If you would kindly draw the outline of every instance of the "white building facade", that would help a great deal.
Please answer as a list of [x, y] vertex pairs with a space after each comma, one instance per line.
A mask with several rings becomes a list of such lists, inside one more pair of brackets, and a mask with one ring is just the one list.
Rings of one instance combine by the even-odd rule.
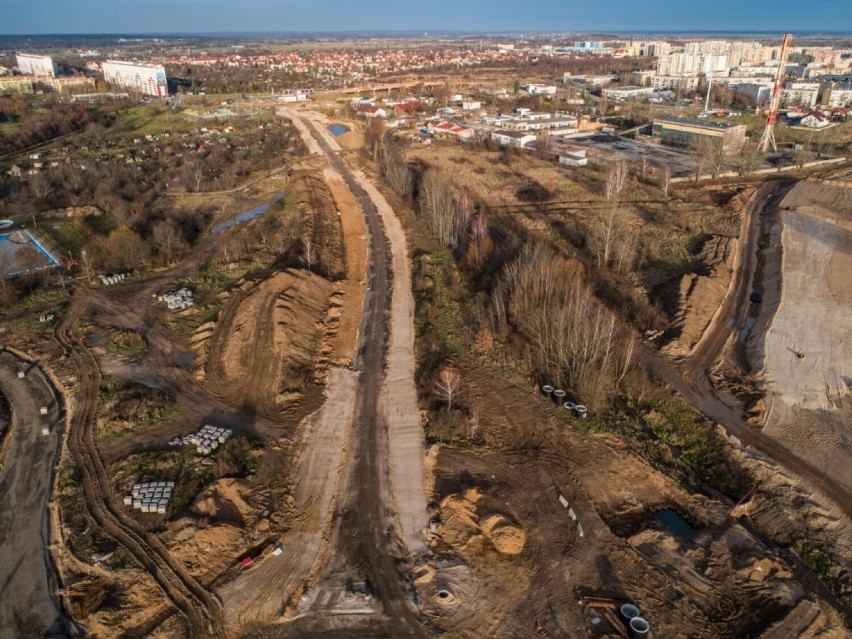
[[122, 61], [106, 60], [102, 66], [105, 81], [114, 85], [153, 97], [167, 97], [168, 93], [166, 73], [163, 66], [143, 63], [137, 63]]
[[55, 70], [51, 56], [24, 54], [16, 54], [16, 65], [23, 73], [29, 75], [55, 77]]

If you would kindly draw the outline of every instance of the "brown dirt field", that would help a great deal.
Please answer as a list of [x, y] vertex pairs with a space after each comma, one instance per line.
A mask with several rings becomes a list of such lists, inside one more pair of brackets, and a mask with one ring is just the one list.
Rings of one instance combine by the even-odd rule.
[[[561, 630], [575, 636], [588, 636], [593, 609], [577, 608], [582, 595], [595, 595], [636, 603], [651, 622], [656, 636], [719, 637], [757, 633], [768, 626], [766, 610], [791, 611], [806, 593], [796, 569], [735, 520], [726, 523], [728, 510], [726, 503], [689, 492], [642, 460], [614, 436], [584, 434], [563, 423], [560, 412], [537, 393], [505, 383], [495, 376], [467, 371], [468, 402], [479, 410], [477, 439], [502, 452], [478, 452], [441, 447], [436, 464], [434, 519], [439, 521], [435, 534], [443, 541], [432, 552], [450, 562], [453, 555], [464, 561], [445, 581], [454, 596], [448, 601], [438, 599], [436, 582], [445, 570], [426, 567], [415, 573], [415, 587], [426, 611], [436, 615], [453, 636], [524, 636], [537, 627], [554, 634], [553, 615], [558, 615]], [[500, 520], [502, 514], [527, 537], [519, 555], [497, 553], [481, 532]], [[698, 532], [688, 538], [677, 537], [653, 519], [653, 511], [669, 508], [677, 510]], [[815, 622], [835, 633], [845, 626], [830, 609]], [[485, 597], [494, 602], [491, 617], [483, 618], [468, 597]], [[565, 495], [584, 530], [582, 539], [557, 498]], [[484, 518], [476, 510], [479, 503], [502, 504], [509, 512], [494, 507]], [[521, 584], [516, 600], [508, 604], [502, 596]], [[461, 612], [469, 606], [475, 610], [462, 617]], [[492, 600], [482, 590], [494, 592]], [[489, 567], [496, 561], [501, 570]]]
[[290, 269], [279, 273], [258, 284], [249, 286], [242, 294], [235, 294], [224, 309], [210, 342], [223, 345], [216, 362], [212, 362], [213, 352], [207, 353], [207, 382], [216, 392], [259, 410], [275, 412], [282, 402], [281, 393], [291, 388], [298, 388], [315, 369], [317, 348], [324, 332], [323, 324], [333, 287], [330, 282], [308, 271]]
[[356, 201], [337, 173], [327, 168], [324, 172], [327, 186], [330, 190], [339, 213], [343, 236], [346, 279], [337, 286], [342, 298], [340, 306], [333, 311], [339, 322], [336, 336], [332, 343], [331, 359], [334, 364], [347, 365], [354, 359], [358, 333], [360, 328], [365, 288], [367, 261], [367, 246], [364, 219]]

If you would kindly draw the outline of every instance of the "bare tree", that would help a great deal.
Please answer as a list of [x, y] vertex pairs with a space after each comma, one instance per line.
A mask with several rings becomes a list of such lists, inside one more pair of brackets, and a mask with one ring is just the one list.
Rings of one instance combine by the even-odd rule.
[[313, 266], [317, 258], [317, 252], [313, 240], [308, 236], [302, 237], [302, 244], [303, 248], [301, 258], [303, 265], [310, 271], [312, 271]]
[[[602, 212], [593, 222], [589, 239], [591, 247], [597, 258], [600, 266], [609, 265], [613, 257], [616, 245], [624, 241], [627, 234], [627, 230], [623, 221], [623, 212], [620, 199], [622, 191], [625, 187], [628, 173], [626, 163], [619, 161], [611, 165], [605, 183], [605, 198], [606, 202]], [[626, 252], [619, 261], [624, 265]]]
[[462, 377], [458, 370], [448, 365], [444, 365], [438, 373], [435, 385], [436, 392], [447, 404], [447, 412], [452, 411], [453, 400], [461, 388], [462, 382]]
[[175, 224], [171, 219], [167, 219], [155, 223], [152, 228], [152, 241], [165, 264], [175, 260], [186, 249], [186, 244], [179, 230]]
[[632, 342], [619, 327], [616, 317], [596, 300], [582, 280], [581, 267], [557, 255], [549, 248], [540, 244], [526, 245], [518, 258], [505, 269], [494, 293], [494, 306], [498, 322], [510, 321], [528, 341], [533, 366], [560, 386], [572, 389], [589, 404], [602, 401], [623, 379], [632, 356]]
[[665, 198], [668, 200], [671, 183], [672, 173], [670, 164], [665, 164], [663, 168], [662, 173], [660, 179], [660, 187], [663, 192]]
[[457, 251], [461, 248], [470, 215], [470, 204], [465, 200], [459, 201], [453, 195], [451, 183], [435, 170], [431, 169], [426, 171], [420, 185], [418, 200], [418, 210], [440, 243], [444, 246]]

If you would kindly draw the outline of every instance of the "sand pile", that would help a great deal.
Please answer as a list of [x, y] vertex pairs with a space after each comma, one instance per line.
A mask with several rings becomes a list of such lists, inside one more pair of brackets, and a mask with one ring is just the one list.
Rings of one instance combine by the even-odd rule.
[[445, 496], [440, 502], [441, 524], [438, 531], [443, 541], [469, 556], [480, 553], [490, 546], [503, 555], [518, 555], [523, 551], [526, 541], [526, 533], [506, 515], [489, 512], [481, 493], [475, 489], [470, 489], [462, 493], [456, 493]]
[[197, 498], [191, 507], [190, 511], [202, 516], [221, 521], [232, 522], [243, 527], [249, 518], [253, 509], [245, 500], [250, 490], [248, 481], [240, 479], [222, 479], [210, 484]]

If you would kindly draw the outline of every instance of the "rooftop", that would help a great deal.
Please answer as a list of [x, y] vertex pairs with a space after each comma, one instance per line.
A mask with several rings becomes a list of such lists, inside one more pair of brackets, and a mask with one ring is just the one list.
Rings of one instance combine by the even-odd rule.
[[725, 130], [739, 126], [745, 126], [729, 122], [722, 122], [703, 119], [683, 117], [681, 116], [656, 116], [654, 122], [661, 122], [665, 123], [699, 127], [710, 129]]

